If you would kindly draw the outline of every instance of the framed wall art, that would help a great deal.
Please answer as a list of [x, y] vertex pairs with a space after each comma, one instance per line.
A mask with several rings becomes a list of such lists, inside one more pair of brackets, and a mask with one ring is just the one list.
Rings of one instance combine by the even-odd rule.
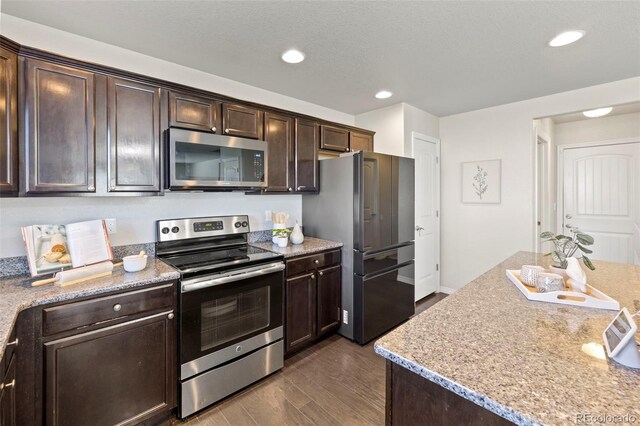
[[501, 201], [501, 159], [490, 160], [467, 162], [462, 162], [462, 203], [476, 203], [499, 204]]

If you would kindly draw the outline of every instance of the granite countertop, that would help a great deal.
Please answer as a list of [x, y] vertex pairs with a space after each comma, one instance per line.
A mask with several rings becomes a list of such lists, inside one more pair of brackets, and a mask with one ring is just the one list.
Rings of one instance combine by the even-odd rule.
[[294, 245], [290, 243], [287, 247], [281, 248], [269, 241], [265, 242], [254, 242], [250, 245], [276, 253], [281, 254], [286, 258], [289, 258], [314, 253], [326, 250], [343, 247], [343, 243], [305, 236], [303, 243], [298, 245]]
[[0, 358], [3, 356], [10, 333], [19, 312], [30, 307], [66, 301], [89, 296], [94, 296], [140, 286], [177, 279], [181, 276], [176, 270], [160, 260], [155, 258], [149, 258], [145, 270], [133, 273], [125, 272], [122, 267], [115, 268], [112, 275], [65, 287], [61, 287], [50, 284], [37, 287], [30, 287], [31, 282], [41, 278], [32, 278], [27, 275], [17, 276], [12, 278], [0, 279], [0, 336]]
[[[505, 277], [505, 269], [518, 269], [524, 264], [548, 265], [548, 258], [534, 253], [518, 252], [461, 289], [375, 342], [375, 351], [384, 357], [517, 424], [575, 424], [578, 414], [634, 416], [640, 420], [640, 371], [627, 368], [608, 360], [595, 357], [583, 351], [583, 345], [590, 343], [602, 344], [602, 332], [618, 312], [530, 301]], [[632, 313], [640, 310], [640, 266], [595, 262], [596, 271], [587, 271], [589, 284], [617, 300]]]

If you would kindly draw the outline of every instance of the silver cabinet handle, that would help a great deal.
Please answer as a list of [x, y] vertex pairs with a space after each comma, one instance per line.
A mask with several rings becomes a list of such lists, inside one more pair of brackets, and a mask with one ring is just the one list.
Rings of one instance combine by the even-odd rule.
[[116, 186], [115, 185], [111, 185], [109, 189], [111, 190], [109, 191], [114, 191], [116, 190]]
[[290, 192], [294, 191], [293, 190], [292, 187], [289, 187], [288, 190]]
[[217, 130], [217, 129], [214, 125], [214, 127], [211, 127], [211, 130], [214, 134]]
[[7, 343], [6, 346], [10, 346], [13, 345], [17, 346], [18, 344], [18, 339], [17, 337], [14, 341], [10, 342]]
[[169, 313], [167, 317], [169, 318], [167, 319], [172, 319], [174, 318], [174, 314], [173, 313]]
[[313, 279], [315, 279], [315, 275], [313, 274], [311, 274], [310, 278]]
[[90, 185], [86, 188], [90, 191], [94, 191], [95, 189], [95, 187], [91, 185]]
[[229, 133], [229, 129], [228, 128], [224, 130], [225, 133]]
[[10, 382], [5, 384], [6, 383], [0, 383], [0, 390], [3, 390], [4, 388], [8, 388], [16, 386], [15, 385], [15, 379]]
[[321, 262], [317, 259], [315, 259], [314, 262], [314, 264], [318, 264]]
[[191, 281], [183, 282], [182, 287], [182, 291], [183, 293], [200, 289], [237, 281], [281, 271], [285, 269], [285, 264], [283, 262], [270, 264], [266, 267], [257, 267], [249, 268], [239, 271], [233, 272], [235, 273], [224, 274], [219, 278], [210, 279], [202, 281]]
[[318, 274], [320, 275], [318, 276], [323, 276], [323, 272], [321, 271], [320, 270]]
[[306, 186], [298, 186], [297, 189], [298, 190], [306, 189]]
[[122, 308], [121, 304], [116, 304], [113, 306], [113, 310], [116, 312], [119, 312]]

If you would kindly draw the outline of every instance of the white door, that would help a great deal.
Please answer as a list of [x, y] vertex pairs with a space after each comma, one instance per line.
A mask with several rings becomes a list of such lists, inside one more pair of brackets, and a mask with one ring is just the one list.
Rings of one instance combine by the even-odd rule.
[[419, 300], [434, 292], [438, 291], [440, 285], [439, 260], [439, 216], [440, 202], [439, 197], [440, 175], [439, 152], [440, 145], [438, 140], [426, 136], [413, 133], [413, 151], [415, 162], [415, 222], [416, 226], [415, 241], [415, 301]]
[[593, 254], [586, 255], [591, 259], [623, 263], [640, 263], [640, 143], [622, 144], [572, 148], [564, 148], [563, 171], [563, 209], [562, 214], [564, 235], [573, 235], [570, 230], [576, 228], [594, 237]]

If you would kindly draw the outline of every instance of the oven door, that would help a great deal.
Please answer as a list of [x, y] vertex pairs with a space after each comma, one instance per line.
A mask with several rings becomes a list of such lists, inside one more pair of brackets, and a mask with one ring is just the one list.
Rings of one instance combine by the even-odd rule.
[[189, 280], [182, 283], [180, 348], [181, 356], [181, 379], [183, 380], [253, 351], [283, 338], [283, 301], [284, 263], [277, 262], [227, 272], [203, 278]]
[[218, 189], [255, 188], [267, 186], [266, 178], [267, 172], [266, 156], [267, 152], [267, 142], [254, 140], [172, 128], [169, 132], [169, 189]]

